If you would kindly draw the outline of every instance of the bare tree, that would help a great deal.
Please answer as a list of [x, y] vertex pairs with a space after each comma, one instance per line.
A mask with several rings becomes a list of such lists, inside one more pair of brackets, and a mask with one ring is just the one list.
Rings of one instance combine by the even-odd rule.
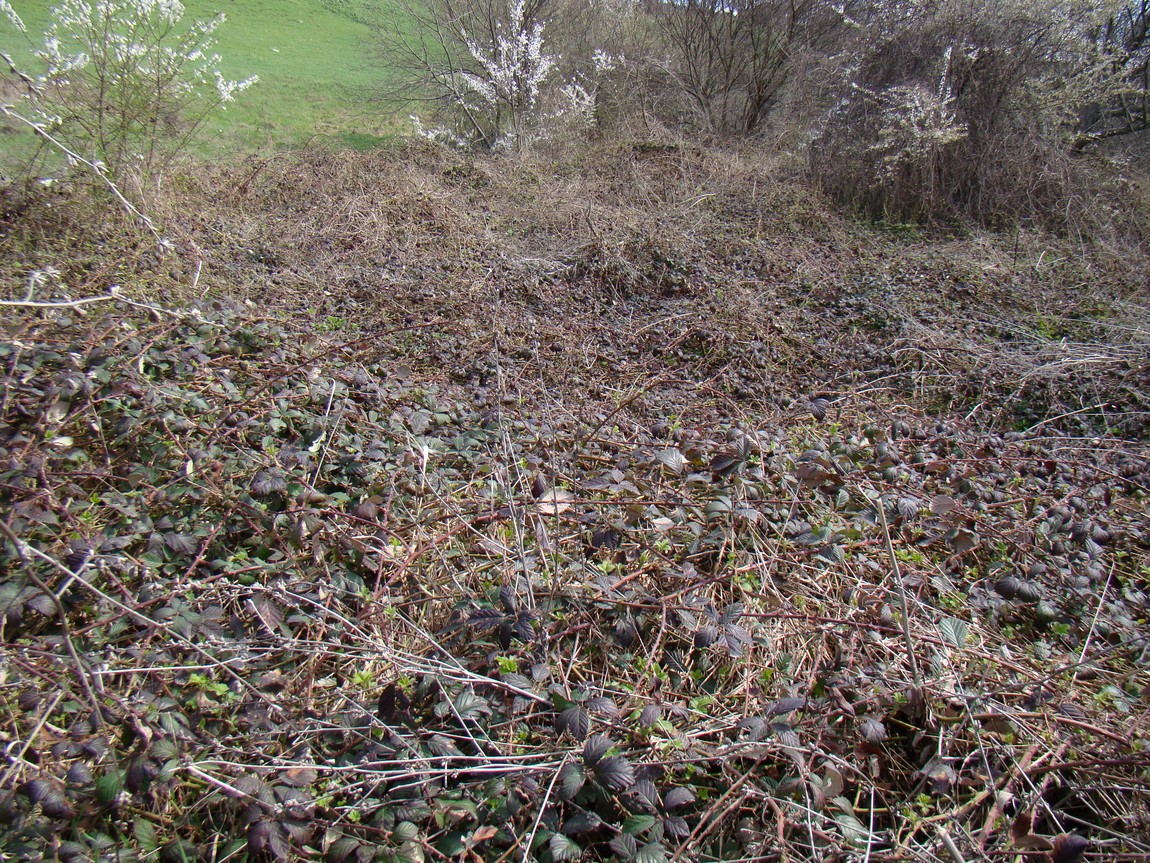
[[833, 38], [842, 21], [841, 11], [824, 0], [681, 0], [672, 4], [653, 0], [647, 7], [659, 22], [668, 50], [664, 69], [685, 98], [701, 129], [719, 135], [748, 135], [758, 131], [783, 94], [798, 58], [804, 53], [822, 48]]
[[1150, 0], [1135, 0], [1121, 5], [1099, 25], [1094, 36], [1099, 51], [1109, 67], [1107, 79], [1112, 85], [1109, 93], [1099, 93], [1098, 100], [1084, 109], [1081, 116], [1081, 130], [1074, 146], [1079, 149], [1104, 139], [1150, 130]]

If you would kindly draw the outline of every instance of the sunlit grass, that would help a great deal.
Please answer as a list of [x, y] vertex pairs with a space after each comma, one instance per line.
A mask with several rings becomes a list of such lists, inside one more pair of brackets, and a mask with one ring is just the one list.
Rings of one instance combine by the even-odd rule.
[[[204, 156], [219, 156], [228, 152], [289, 147], [319, 138], [341, 145], [362, 148], [401, 130], [402, 126], [381, 96], [390, 75], [378, 47], [381, 41], [377, 28], [368, 23], [395, 11], [383, 0], [185, 0], [186, 20], [209, 18], [222, 10], [228, 21], [216, 32], [224, 75], [238, 80], [256, 74], [261, 80], [229, 106], [210, 115], [192, 147]], [[33, 40], [48, 27], [51, 4], [29, 0], [13, 0], [11, 5], [23, 19]], [[0, 48], [18, 63], [35, 70], [28, 42], [5, 21], [0, 21]], [[31, 133], [19, 131], [0, 135], [0, 158], [7, 166], [35, 149]]]

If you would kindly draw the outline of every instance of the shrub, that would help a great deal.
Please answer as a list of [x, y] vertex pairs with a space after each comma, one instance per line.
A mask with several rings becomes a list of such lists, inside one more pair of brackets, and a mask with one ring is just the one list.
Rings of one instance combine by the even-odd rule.
[[436, 128], [424, 130], [421, 118], [414, 118], [420, 134], [458, 145], [521, 149], [529, 145], [538, 127], [542, 89], [555, 68], [555, 57], [544, 49], [542, 10], [547, 0], [482, 0], [475, 2], [452, 0], [416, 0], [403, 6], [402, 22], [389, 29], [384, 35], [390, 61], [406, 67], [406, 97], [431, 108]]
[[[129, 172], [140, 182], [156, 179], [173, 155], [181, 151], [212, 109], [223, 106], [257, 80], [231, 81], [219, 73], [220, 56], [212, 52], [215, 32], [225, 19], [222, 14], [208, 21], [183, 22], [184, 8], [177, 0], [66, 0], [52, 9], [51, 22], [40, 45], [31, 45], [41, 68], [36, 74], [21, 75], [27, 85], [25, 121], [122, 181]], [[6, 2], [0, 7], [14, 26], [26, 33], [24, 25]]]
[[899, 220], [947, 217], [998, 225], [1029, 217], [1061, 229], [1069, 219], [1090, 218], [1095, 187], [1088, 162], [1074, 155], [1084, 108], [1108, 98], [1123, 85], [1123, 74], [1092, 38], [1094, 22], [1086, 10], [1064, 1], [983, 3], [946, 3], [893, 7], [860, 25], [868, 35], [856, 66], [811, 151], [814, 173], [828, 190], [874, 216]]

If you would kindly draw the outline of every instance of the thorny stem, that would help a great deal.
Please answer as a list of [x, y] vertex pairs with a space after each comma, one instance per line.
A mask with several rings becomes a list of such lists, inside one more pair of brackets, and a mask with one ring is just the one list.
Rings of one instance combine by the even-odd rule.
[[912, 674], [912, 679], [916, 690], [922, 691], [922, 680], [914, 650], [914, 646], [910, 629], [909, 606], [906, 593], [906, 589], [892, 542], [883, 504], [880, 497], [876, 502], [876, 509], [880, 518], [883, 534], [891, 565], [900, 605], [901, 617], [901, 627], [904, 635], [906, 651]]
[[[94, 722], [100, 727], [104, 727], [104, 719], [101, 706], [89, 679], [91, 673], [79, 655], [72, 640], [68, 617], [59, 594], [43, 581], [35, 571], [24, 551], [30, 551], [37, 555], [42, 554], [18, 538], [7, 523], [0, 521], [0, 530], [13, 545], [30, 580], [47, 596], [52, 600], [60, 626], [62, 639], [75, 668], [78, 682], [92, 709]], [[51, 560], [56, 566], [71, 579], [76, 575], [64, 567]], [[82, 583], [83, 579], [75, 579]]]

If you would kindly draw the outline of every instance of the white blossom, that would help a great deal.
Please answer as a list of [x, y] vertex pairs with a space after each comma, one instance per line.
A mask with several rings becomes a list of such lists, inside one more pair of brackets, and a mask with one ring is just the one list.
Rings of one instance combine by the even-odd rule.
[[7, 0], [0, 0], [0, 10], [14, 27], [22, 33], [26, 33], [26, 26]]
[[[120, 166], [147, 161], [164, 152], [164, 134], [175, 148], [183, 138], [169, 134], [178, 128], [194, 129], [212, 107], [225, 105], [257, 80], [231, 81], [219, 73], [220, 55], [211, 52], [213, 35], [225, 16], [183, 24], [184, 6], [177, 0], [64, 0], [52, 8], [49, 27], [34, 54], [40, 65], [36, 78], [39, 88], [25, 96], [37, 126], [49, 131], [113, 174]], [[8, 0], [0, 0], [0, 10], [12, 17]]]

